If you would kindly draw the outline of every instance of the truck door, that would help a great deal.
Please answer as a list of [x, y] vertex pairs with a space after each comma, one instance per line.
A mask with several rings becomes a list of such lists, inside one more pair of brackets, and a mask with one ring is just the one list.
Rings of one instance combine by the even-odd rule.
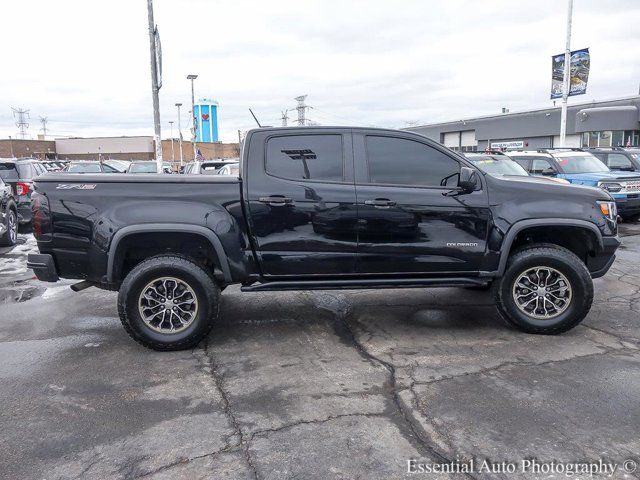
[[363, 274], [385, 273], [411, 276], [416, 274], [451, 275], [478, 272], [485, 253], [489, 215], [486, 187], [468, 194], [456, 196], [443, 196], [457, 186], [460, 161], [445, 149], [417, 136], [400, 136], [375, 132], [367, 133], [354, 133], [354, 142], [357, 200], [359, 216], [358, 228], [359, 236], [357, 272]]
[[355, 229], [357, 219], [351, 131], [343, 129], [311, 129], [299, 130], [261, 131], [251, 135], [248, 148], [245, 197], [248, 201], [248, 217], [253, 244], [260, 262], [261, 272], [267, 277], [302, 276], [336, 276], [354, 274], [357, 248], [357, 233]]

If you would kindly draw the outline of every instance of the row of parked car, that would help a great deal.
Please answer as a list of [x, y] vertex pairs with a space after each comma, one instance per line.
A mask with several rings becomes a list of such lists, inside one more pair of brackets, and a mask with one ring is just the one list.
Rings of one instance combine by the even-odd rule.
[[611, 148], [587, 149], [576, 148], [564, 149], [512, 150], [506, 151], [466, 152], [465, 156], [484, 172], [493, 175], [509, 175], [536, 176], [548, 181], [597, 187], [606, 190], [615, 200], [619, 216], [626, 220], [637, 220], [640, 216], [640, 148], [631, 148], [615, 147]]

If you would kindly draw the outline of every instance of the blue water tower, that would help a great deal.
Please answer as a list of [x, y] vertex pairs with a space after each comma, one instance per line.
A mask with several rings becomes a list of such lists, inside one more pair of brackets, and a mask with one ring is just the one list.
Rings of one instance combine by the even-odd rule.
[[194, 115], [196, 122], [196, 141], [209, 143], [218, 142], [218, 121], [217, 116], [218, 104], [215, 100], [207, 99], [199, 99], [194, 106]]

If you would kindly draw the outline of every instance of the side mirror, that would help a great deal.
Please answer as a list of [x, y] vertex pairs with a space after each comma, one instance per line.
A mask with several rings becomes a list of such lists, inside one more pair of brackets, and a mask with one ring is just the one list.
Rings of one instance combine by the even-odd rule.
[[557, 175], [557, 172], [552, 168], [547, 168], [541, 171], [541, 175], [546, 176], [553, 176]]
[[459, 179], [458, 183], [458, 187], [465, 193], [471, 193], [477, 188], [478, 184], [478, 179], [476, 171], [474, 169], [467, 167], [461, 167]]

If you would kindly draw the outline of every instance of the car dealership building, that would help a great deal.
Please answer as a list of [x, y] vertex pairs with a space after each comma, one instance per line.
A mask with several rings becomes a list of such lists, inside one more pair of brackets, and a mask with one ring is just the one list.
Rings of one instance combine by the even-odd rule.
[[[412, 127], [406, 129], [426, 136], [443, 144], [451, 149], [460, 151], [483, 150], [488, 147], [515, 148], [550, 148], [559, 146], [559, 139], [561, 108], [557, 106], [543, 109], [478, 117], [449, 122]], [[640, 146], [640, 95], [612, 100], [584, 103], [570, 103], [568, 110], [566, 146], [575, 147]]]

